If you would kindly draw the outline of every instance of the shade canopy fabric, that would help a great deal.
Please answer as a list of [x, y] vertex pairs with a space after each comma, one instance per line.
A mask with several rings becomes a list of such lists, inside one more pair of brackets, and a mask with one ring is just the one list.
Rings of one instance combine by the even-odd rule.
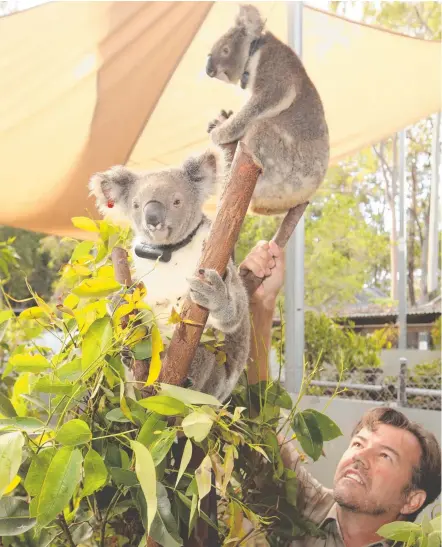
[[[53, 234], [80, 236], [71, 223], [71, 217], [90, 214], [98, 218], [92, 199], [88, 197], [87, 182], [92, 174], [116, 164], [126, 164], [135, 169], [157, 168], [179, 163], [189, 155], [203, 150], [208, 145], [207, 124], [222, 107], [237, 111], [248, 97], [240, 88], [208, 78], [204, 70], [207, 54], [215, 39], [231, 25], [239, 6], [231, 2], [56, 2], [41, 5], [0, 19], [0, 181], [1, 187], [0, 224]], [[305, 5], [303, 24], [303, 61], [323, 100], [331, 137], [331, 164], [439, 110], [441, 106], [441, 47], [439, 43], [412, 38], [347, 20]], [[267, 27], [284, 41], [288, 40], [288, 8], [286, 2], [255, 2], [267, 20]]]

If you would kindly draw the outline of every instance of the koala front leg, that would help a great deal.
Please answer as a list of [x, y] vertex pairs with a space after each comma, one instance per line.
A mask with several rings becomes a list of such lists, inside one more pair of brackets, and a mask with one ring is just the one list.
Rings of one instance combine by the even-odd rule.
[[227, 333], [235, 332], [239, 327], [248, 308], [247, 297], [232, 261], [230, 261], [227, 268], [225, 282], [221, 277], [216, 270], [208, 269], [199, 271], [203, 278], [193, 277], [189, 279], [190, 291], [190, 298], [197, 304], [208, 309], [210, 313], [209, 320], [215, 327], [222, 332]]
[[296, 96], [296, 91], [294, 86], [283, 92], [278, 89], [272, 94], [260, 94], [252, 96], [249, 100], [239, 112], [231, 116], [219, 126], [214, 128], [210, 133], [212, 141], [216, 145], [221, 145], [236, 141], [242, 138], [250, 124], [259, 119], [264, 118], [274, 117], [289, 107], [293, 102]]

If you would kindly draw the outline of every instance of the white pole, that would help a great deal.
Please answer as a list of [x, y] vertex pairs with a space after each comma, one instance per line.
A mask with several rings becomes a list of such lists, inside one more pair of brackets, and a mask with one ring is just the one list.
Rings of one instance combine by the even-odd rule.
[[439, 196], [440, 176], [439, 172], [440, 166], [440, 135], [441, 113], [439, 112], [434, 116], [433, 123], [432, 160], [432, 176], [430, 200], [429, 234], [428, 273], [428, 293], [430, 294], [438, 288], [438, 250], [439, 244], [438, 240], [439, 224]]
[[[289, 393], [299, 393], [302, 381], [303, 373], [304, 341], [304, 239], [305, 235], [304, 216], [299, 222], [286, 247], [285, 309], [286, 322], [285, 333], [285, 361], [286, 365], [285, 376], [285, 387]], [[288, 15], [288, 43], [302, 60], [302, 33], [303, 1], [288, 1], [287, 5]]]
[[399, 349], [405, 350], [407, 347], [407, 273], [406, 240], [406, 154], [405, 129], [399, 133], [399, 230], [398, 253], [398, 271], [399, 275], [398, 284], [398, 290], [399, 308], [398, 312], [399, 332]]

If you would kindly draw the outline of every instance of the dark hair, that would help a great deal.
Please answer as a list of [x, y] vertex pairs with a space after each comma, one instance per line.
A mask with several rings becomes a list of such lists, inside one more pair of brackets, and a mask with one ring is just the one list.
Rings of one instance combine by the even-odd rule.
[[426, 499], [421, 508], [413, 513], [408, 515], [404, 515], [404, 518], [409, 521], [414, 521], [418, 515], [423, 509], [434, 501], [441, 494], [441, 450], [439, 444], [434, 435], [419, 424], [410, 420], [401, 412], [393, 408], [385, 407], [378, 407], [365, 413], [352, 432], [352, 437], [358, 433], [361, 429], [366, 428], [371, 431], [375, 431], [379, 424], [390, 425], [408, 431], [413, 434], [420, 444], [421, 450], [421, 456], [418, 467], [414, 467], [412, 473], [411, 482], [408, 490], [422, 490], [426, 492]]

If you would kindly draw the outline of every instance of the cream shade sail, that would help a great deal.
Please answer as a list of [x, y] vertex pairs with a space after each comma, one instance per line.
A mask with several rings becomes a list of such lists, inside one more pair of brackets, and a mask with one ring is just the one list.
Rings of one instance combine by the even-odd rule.
[[[207, 124], [222, 107], [237, 111], [248, 98], [244, 91], [205, 76], [206, 56], [214, 40], [232, 24], [238, 4], [231, 2], [54, 2], [0, 19], [0, 181], [2, 193], [0, 204], [0, 223], [46, 233], [80, 236], [71, 223], [71, 217], [87, 214], [98, 216], [87, 190], [87, 182], [92, 174], [116, 164], [126, 164], [135, 169], [157, 168], [180, 163], [190, 154], [202, 151], [208, 143]], [[305, 5], [303, 27], [303, 61], [323, 100], [331, 137], [331, 164], [441, 109], [441, 47], [439, 43], [411, 38], [350, 21]], [[255, 2], [267, 20], [267, 28], [287, 42], [287, 2]]]

